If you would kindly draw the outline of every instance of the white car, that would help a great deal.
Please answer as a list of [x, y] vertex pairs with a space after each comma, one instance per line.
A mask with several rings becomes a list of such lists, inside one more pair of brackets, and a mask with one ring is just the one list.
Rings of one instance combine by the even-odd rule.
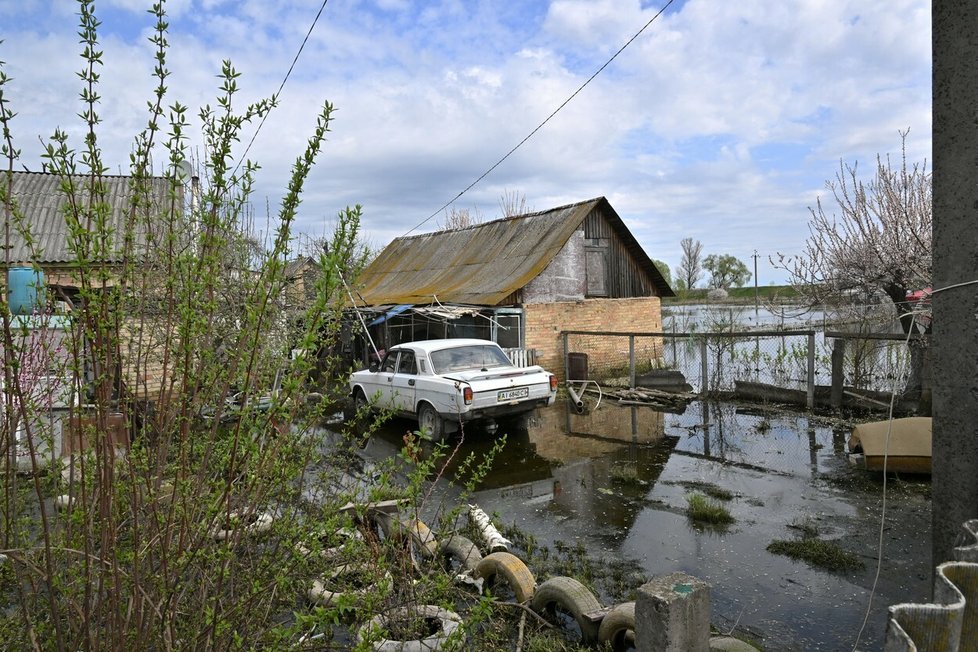
[[393, 410], [396, 414], [416, 419], [423, 430], [436, 441], [443, 439], [445, 435], [458, 429], [459, 424], [477, 420], [494, 420], [522, 416], [537, 407], [554, 404], [558, 378], [538, 366], [522, 368], [513, 365], [503, 350], [494, 342], [476, 339], [443, 339], [398, 344], [388, 350], [380, 364], [352, 374], [349, 381], [352, 396], [358, 411], [366, 405]]

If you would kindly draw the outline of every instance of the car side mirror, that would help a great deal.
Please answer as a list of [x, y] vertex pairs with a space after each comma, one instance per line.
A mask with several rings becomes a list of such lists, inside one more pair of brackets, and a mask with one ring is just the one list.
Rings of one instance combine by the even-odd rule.
[[379, 364], [376, 362], [371, 362], [369, 365], [369, 371], [372, 372], [377, 372], [379, 368]]

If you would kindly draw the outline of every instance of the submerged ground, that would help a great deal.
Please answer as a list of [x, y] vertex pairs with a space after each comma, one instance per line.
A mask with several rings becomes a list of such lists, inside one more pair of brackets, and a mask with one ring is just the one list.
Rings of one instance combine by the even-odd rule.
[[[546, 544], [584, 545], [593, 557], [631, 560], [647, 578], [682, 570], [712, 584], [713, 624], [722, 631], [736, 629], [767, 650], [852, 650], [881, 650], [888, 605], [930, 599], [930, 478], [890, 476], [887, 484], [886, 515], [883, 521], [883, 478], [849, 466], [844, 445], [852, 424], [765, 408], [738, 409], [735, 405], [693, 402], [682, 414], [663, 413], [648, 407], [624, 407], [605, 401], [595, 408], [593, 400], [588, 414], [580, 415], [561, 402], [537, 413], [527, 430], [509, 433], [508, 443], [474, 498], [488, 512], [498, 514], [503, 525], [514, 525]], [[801, 540], [807, 537], [833, 542], [862, 561], [861, 569], [831, 572], [767, 551], [773, 540]], [[723, 503], [736, 521], [723, 528], [696, 525], [686, 516], [687, 496], [706, 491], [732, 494]], [[413, 423], [394, 419], [370, 439], [362, 453], [370, 460], [392, 455]], [[464, 451], [487, 449], [493, 435], [472, 430], [461, 444]], [[883, 549], [879, 577], [874, 588], [882, 523]]]

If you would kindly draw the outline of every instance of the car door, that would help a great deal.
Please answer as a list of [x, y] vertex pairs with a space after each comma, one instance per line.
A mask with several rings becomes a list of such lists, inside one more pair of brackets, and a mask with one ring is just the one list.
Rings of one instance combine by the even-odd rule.
[[402, 350], [391, 378], [391, 386], [393, 402], [395, 409], [413, 413], [415, 405], [417, 374], [418, 376], [417, 360], [414, 352], [409, 350]]
[[371, 374], [370, 383], [365, 383], [368, 397], [376, 405], [384, 408], [393, 407], [393, 379], [399, 351], [395, 350], [387, 352], [381, 362], [377, 371]]

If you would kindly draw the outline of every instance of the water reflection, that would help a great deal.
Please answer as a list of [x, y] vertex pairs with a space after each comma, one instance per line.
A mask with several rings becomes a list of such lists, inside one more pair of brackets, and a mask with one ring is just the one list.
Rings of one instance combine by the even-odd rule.
[[[607, 402], [581, 416], [563, 402], [537, 413], [526, 430], [509, 432], [507, 445], [473, 497], [486, 511], [498, 513], [506, 524], [516, 524], [546, 545], [558, 540], [585, 545], [595, 555], [635, 559], [649, 577], [684, 570], [712, 584], [714, 623], [750, 629], [767, 649], [850, 649], [863, 618], [875, 574], [876, 542], [881, 515], [879, 483], [848, 467], [844, 455], [848, 427], [833, 427], [812, 416], [696, 401], [682, 414], [666, 414], [643, 406], [620, 406]], [[904, 491], [888, 501], [889, 524], [882, 576], [873, 599], [869, 623], [862, 640], [866, 650], [880, 648], [888, 604], [930, 599], [929, 506], [925, 485], [921, 491]], [[795, 539], [801, 522], [813, 524], [822, 538], [840, 541], [866, 561], [866, 570], [843, 575], [831, 574], [768, 552], [765, 547], [775, 539]], [[692, 527], [685, 514], [686, 498], [696, 483], [714, 484], [734, 495], [725, 505], [737, 521], [724, 533]], [[464, 454], [488, 450], [493, 436], [472, 430], [462, 445]], [[381, 436], [393, 452], [411, 422], [399, 422]], [[388, 455], [383, 446], [371, 443], [375, 454]]]

